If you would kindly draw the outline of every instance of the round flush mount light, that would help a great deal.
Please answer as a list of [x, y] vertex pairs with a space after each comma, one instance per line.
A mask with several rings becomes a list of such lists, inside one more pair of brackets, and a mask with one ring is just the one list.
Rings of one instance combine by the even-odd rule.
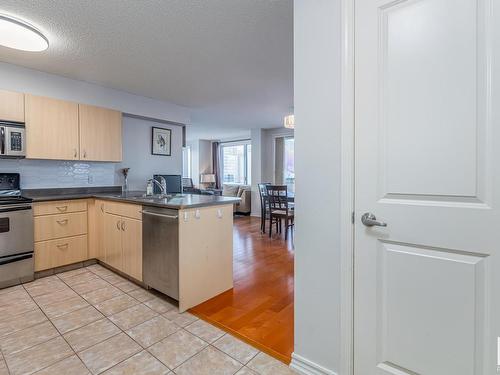
[[8, 16], [0, 14], [0, 45], [10, 48], [24, 51], [37, 52], [43, 51], [47, 49], [49, 45], [47, 38], [42, 33], [32, 26], [18, 19]]

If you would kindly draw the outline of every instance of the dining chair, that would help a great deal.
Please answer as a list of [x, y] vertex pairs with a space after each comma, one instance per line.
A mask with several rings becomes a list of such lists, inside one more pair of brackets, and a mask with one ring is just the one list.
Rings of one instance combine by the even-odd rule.
[[279, 221], [279, 232], [281, 232], [281, 221], [285, 220], [285, 241], [288, 237], [288, 229], [290, 227], [293, 239], [294, 213], [294, 209], [289, 204], [287, 186], [285, 185], [266, 185], [266, 191], [268, 204], [270, 215], [269, 236], [272, 237], [272, 225], [273, 221]]
[[260, 201], [261, 213], [261, 224], [260, 228], [262, 233], [266, 233], [266, 231], [265, 227], [266, 221], [269, 217], [269, 212], [267, 200], [267, 193], [266, 186], [268, 185], [272, 185], [269, 183], [259, 183], [258, 185]]

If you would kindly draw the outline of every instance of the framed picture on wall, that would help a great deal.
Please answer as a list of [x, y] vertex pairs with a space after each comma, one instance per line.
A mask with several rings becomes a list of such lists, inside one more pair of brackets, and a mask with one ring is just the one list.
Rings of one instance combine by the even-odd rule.
[[152, 154], [154, 155], [171, 156], [171, 130], [169, 129], [154, 127], [152, 127]]

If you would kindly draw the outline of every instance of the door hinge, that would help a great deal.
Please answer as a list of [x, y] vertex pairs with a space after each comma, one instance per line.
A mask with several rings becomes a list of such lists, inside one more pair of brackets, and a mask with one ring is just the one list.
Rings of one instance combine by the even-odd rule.
[[352, 224], [356, 223], [355, 222], [355, 213], [353, 210], [351, 217]]

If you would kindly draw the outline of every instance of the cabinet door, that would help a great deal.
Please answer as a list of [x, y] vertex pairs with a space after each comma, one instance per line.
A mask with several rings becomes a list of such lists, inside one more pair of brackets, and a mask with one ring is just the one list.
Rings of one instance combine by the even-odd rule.
[[27, 158], [42, 159], [78, 160], [79, 156], [78, 127], [78, 104], [65, 101], [31, 95], [27, 94], [25, 97], [26, 115], [26, 144]]
[[123, 272], [136, 279], [142, 282], [142, 221], [122, 217], [122, 235], [123, 257]]
[[104, 241], [105, 259], [105, 263], [119, 270], [123, 270], [122, 240], [121, 222], [122, 218], [121, 217], [109, 214], [104, 214]]
[[96, 258], [102, 261], [105, 261], [105, 250], [104, 243], [105, 235], [104, 237], [105, 231], [105, 220], [104, 205], [104, 201], [96, 200], [95, 203], [95, 221], [94, 225], [95, 235], [95, 241], [94, 245], [96, 249]]
[[122, 116], [121, 112], [98, 107], [80, 104], [79, 109], [80, 133], [80, 157], [82, 160], [99, 161], [113, 161], [115, 162], [122, 161]]
[[89, 250], [88, 255], [89, 259], [95, 258], [100, 260], [104, 262], [105, 260], [104, 253], [104, 235], [103, 237], [104, 229], [104, 201], [98, 200], [90, 199], [88, 203], [88, 226], [89, 244], [88, 248]]
[[25, 120], [24, 98], [24, 94], [10, 91], [0, 90], [0, 120], [9, 121], [20, 122], [24, 122]]

